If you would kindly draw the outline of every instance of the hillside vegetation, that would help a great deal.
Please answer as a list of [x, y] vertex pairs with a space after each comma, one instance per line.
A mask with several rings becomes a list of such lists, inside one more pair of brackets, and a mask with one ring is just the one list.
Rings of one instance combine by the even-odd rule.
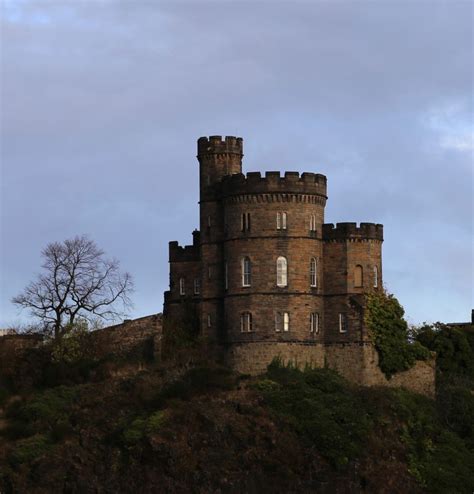
[[156, 365], [134, 375], [92, 379], [85, 373], [69, 373], [35, 390], [12, 397], [6, 389], [0, 395], [6, 410], [1, 424], [0, 469], [0, 493], [96, 492], [109, 493], [166, 492], [229, 493], [294, 492], [351, 493], [363, 492], [380, 493], [471, 493], [474, 486], [474, 397], [465, 387], [452, 390], [455, 406], [446, 417], [443, 404], [402, 390], [361, 388], [350, 384], [332, 371], [325, 369], [298, 370], [274, 361], [265, 375], [255, 378], [240, 376], [214, 363], [197, 361], [184, 372], [184, 367]]

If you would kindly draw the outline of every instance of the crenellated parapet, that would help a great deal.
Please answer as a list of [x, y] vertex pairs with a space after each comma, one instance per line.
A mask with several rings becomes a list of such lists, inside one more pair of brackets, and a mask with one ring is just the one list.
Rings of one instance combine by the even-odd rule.
[[243, 155], [243, 138], [232, 136], [225, 136], [224, 138], [221, 136], [211, 136], [209, 137], [200, 137], [197, 142], [198, 152], [198, 156], [213, 154], [237, 154], [241, 156]]
[[335, 227], [333, 223], [323, 224], [322, 234], [325, 241], [335, 241], [358, 240], [374, 240], [383, 241], [383, 224], [367, 223], [360, 223], [359, 227], [356, 222], [345, 222], [341, 223], [337, 223]]
[[195, 262], [200, 260], [200, 253], [198, 245], [192, 245], [180, 246], [177, 241], [170, 241], [169, 244], [169, 262]]
[[246, 174], [236, 174], [223, 177], [222, 182], [222, 193], [223, 197], [229, 197], [242, 195], [269, 194], [286, 194], [309, 195], [316, 195], [326, 199], [327, 184], [327, 180], [325, 176], [320, 174], [310, 173], [287, 172], [281, 177], [280, 172], [268, 171], [264, 176], [259, 172], [250, 172]]

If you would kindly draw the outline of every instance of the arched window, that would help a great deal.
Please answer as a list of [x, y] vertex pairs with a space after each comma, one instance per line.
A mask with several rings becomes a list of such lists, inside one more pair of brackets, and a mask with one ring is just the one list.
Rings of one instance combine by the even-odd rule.
[[247, 287], [251, 286], [251, 262], [249, 257], [244, 257], [242, 260], [242, 285], [243, 287]]
[[374, 288], [377, 288], [378, 286], [378, 270], [377, 266], [374, 266], [373, 273], [374, 271]]
[[312, 258], [310, 262], [310, 286], [313, 287], [317, 287], [317, 262], [316, 258]]
[[316, 217], [314, 214], [310, 216], [310, 230], [311, 232], [315, 232], [316, 230]]
[[363, 269], [361, 265], [357, 265], [355, 266], [354, 275], [354, 286], [357, 287], [362, 287], [363, 285]]
[[251, 332], [252, 330], [252, 314], [249, 312], [245, 312], [241, 314], [241, 332]]
[[277, 286], [280, 287], [285, 287], [288, 285], [287, 272], [287, 259], [284, 257], [278, 257], [277, 262]]
[[180, 278], [179, 281], [179, 292], [181, 296], [185, 295], [185, 280], [184, 278]]

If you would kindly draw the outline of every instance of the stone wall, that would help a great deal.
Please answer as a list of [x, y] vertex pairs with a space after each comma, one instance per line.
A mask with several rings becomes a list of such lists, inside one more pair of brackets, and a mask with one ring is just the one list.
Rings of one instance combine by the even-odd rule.
[[160, 358], [161, 354], [162, 336], [162, 314], [156, 314], [132, 320], [127, 320], [121, 324], [94, 331], [90, 335], [92, 353], [93, 357], [100, 359], [110, 357], [133, 357], [139, 359], [146, 358]]
[[229, 347], [226, 355], [228, 364], [237, 371], [246, 374], [257, 375], [265, 372], [268, 366], [274, 358], [280, 358], [284, 364], [291, 362], [296, 366], [303, 367], [307, 364], [316, 367], [324, 367], [324, 349], [323, 345], [318, 343], [312, 344], [303, 344], [299, 342], [283, 342], [279, 341], [271, 342], [263, 342], [257, 341], [252, 343], [234, 344]]
[[435, 396], [435, 357], [427, 361], [418, 361], [413, 368], [396, 374], [391, 379], [387, 379], [378, 366], [378, 354], [373, 345], [367, 342], [326, 345], [320, 343], [306, 344], [299, 342], [266, 342], [257, 341], [240, 344], [232, 344], [227, 351], [227, 363], [237, 371], [246, 374], [257, 375], [265, 372], [268, 365], [276, 357], [280, 358], [284, 364], [291, 362], [302, 369], [307, 365], [314, 367], [328, 367], [335, 370], [345, 378], [356, 384], [368, 386], [377, 386], [400, 387], [431, 397]]
[[411, 391], [431, 397], [435, 396], [435, 357], [427, 361], [419, 361], [409, 370], [397, 373], [388, 380], [378, 366], [379, 359], [378, 354], [373, 345], [367, 342], [329, 345], [325, 350], [325, 361], [327, 366], [337, 371], [347, 379], [357, 384], [372, 386], [402, 387]]

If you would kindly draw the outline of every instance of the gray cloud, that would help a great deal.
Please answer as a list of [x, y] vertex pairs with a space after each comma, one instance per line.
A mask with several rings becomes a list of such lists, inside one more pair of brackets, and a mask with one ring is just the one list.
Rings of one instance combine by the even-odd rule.
[[468, 2], [270, 2], [114, 3], [68, 2], [5, 2], [2, 6], [2, 160], [1, 287], [0, 326], [19, 317], [9, 302], [39, 268], [39, 252], [47, 242], [86, 232], [136, 277], [135, 316], [160, 310], [167, 281], [167, 240], [190, 241], [190, 233], [197, 225], [197, 167], [194, 141], [201, 135], [220, 133], [245, 137], [245, 170], [305, 170], [326, 173], [329, 183], [328, 221], [375, 221], [385, 223], [384, 272], [388, 288], [398, 295], [413, 321], [466, 319], [472, 304], [473, 219], [472, 188], [472, 3]]

